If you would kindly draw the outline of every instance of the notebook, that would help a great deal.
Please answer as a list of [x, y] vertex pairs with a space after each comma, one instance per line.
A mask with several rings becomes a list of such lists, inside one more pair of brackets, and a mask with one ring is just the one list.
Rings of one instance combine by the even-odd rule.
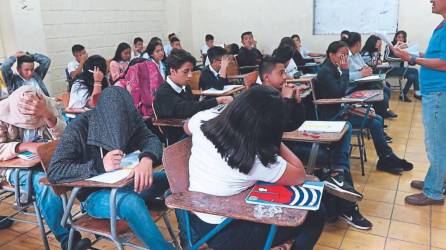
[[299, 209], [308, 210], [318, 210], [321, 202], [324, 186], [323, 182], [306, 181], [302, 186], [287, 186], [270, 183], [258, 182], [252, 189], [245, 199], [245, 203], [253, 204], [268, 205]]
[[140, 152], [139, 150], [125, 156], [121, 161], [120, 165], [122, 169], [120, 169], [105, 173], [104, 173], [85, 180], [111, 184], [118, 182], [128, 177], [128, 176], [133, 168], [138, 165], [139, 161], [139, 156]]
[[298, 129], [299, 132], [320, 133], [338, 133], [342, 131], [346, 125], [346, 121], [305, 121]]
[[22, 159], [27, 160], [33, 160], [39, 157], [38, 156], [38, 155], [28, 151], [24, 151], [26, 152], [19, 153], [17, 156]]
[[365, 77], [352, 81], [355, 82], [370, 82], [379, 81], [383, 80], [380, 75], [373, 75]]
[[212, 88], [209, 89], [201, 92], [203, 93], [201, 94], [206, 95], [212, 95], [225, 94], [225, 93], [241, 86], [242, 85], [225, 85], [223, 89], [224, 90], [219, 90]]
[[380, 92], [378, 91], [363, 90], [361, 91], [356, 91], [342, 98], [344, 100], [352, 100], [361, 101], [365, 101], [374, 97], [380, 94]]

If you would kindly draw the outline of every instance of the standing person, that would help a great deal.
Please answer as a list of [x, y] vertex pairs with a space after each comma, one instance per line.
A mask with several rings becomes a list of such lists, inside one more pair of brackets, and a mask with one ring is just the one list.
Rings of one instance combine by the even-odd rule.
[[443, 126], [446, 122], [446, 20], [446, 0], [431, 0], [432, 6], [432, 12], [443, 16], [444, 20], [435, 28], [426, 51], [422, 57], [411, 56], [409, 53], [398, 48], [394, 48], [394, 54], [410, 64], [413, 65], [417, 64], [421, 66], [420, 73], [420, 83], [422, 99], [423, 121], [425, 133], [425, 144], [430, 166], [424, 181], [419, 181], [415, 180], [411, 182], [411, 186], [418, 189], [423, 189], [422, 193], [407, 196], [405, 200], [408, 204], [421, 206], [430, 205], [440, 205], [444, 204], [444, 192], [446, 172], [446, 154], [444, 148], [446, 144], [446, 131]]

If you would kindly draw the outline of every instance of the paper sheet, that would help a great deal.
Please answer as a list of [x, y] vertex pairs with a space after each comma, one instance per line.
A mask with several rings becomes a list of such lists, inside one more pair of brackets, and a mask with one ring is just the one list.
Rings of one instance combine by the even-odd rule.
[[353, 82], [362, 82], [375, 81], [379, 81], [383, 80], [380, 75], [372, 75], [370, 76], [364, 77], [356, 80]]
[[120, 169], [122, 170], [117, 170], [99, 175], [85, 180], [111, 184], [116, 183], [126, 178], [128, 178], [127, 177], [131, 171], [131, 169]]
[[341, 132], [344, 127], [345, 127], [346, 123], [345, 121], [306, 121], [299, 127], [298, 131], [301, 132], [323, 133], [337, 133]]
[[240, 87], [242, 85], [225, 85], [223, 89], [224, 90], [218, 90], [213, 88], [207, 89], [209, 90], [202, 91], [202, 94], [223, 94], [233, 89]]

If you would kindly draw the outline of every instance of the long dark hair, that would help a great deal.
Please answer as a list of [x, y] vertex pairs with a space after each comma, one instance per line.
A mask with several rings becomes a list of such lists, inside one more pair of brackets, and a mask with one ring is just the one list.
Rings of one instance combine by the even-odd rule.
[[280, 42], [278, 47], [282, 47], [287, 46], [292, 48], [294, 53], [295, 52], [298, 51], [298, 50], [294, 41], [291, 37], [283, 37], [280, 41]]
[[348, 38], [343, 38], [343, 40], [349, 47], [353, 47], [356, 43], [361, 42], [361, 35], [359, 33], [355, 32], [350, 32]]
[[125, 50], [127, 49], [131, 49], [130, 45], [124, 42], [123, 42], [119, 44], [116, 50], [114, 57], [111, 59], [118, 62], [122, 61], [121, 53]]
[[285, 111], [284, 102], [279, 91], [271, 87], [262, 85], [253, 87], [239, 95], [220, 115], [208, 121], [204, 122], [201, 126], [204, 135], [214, 144], [222, 158], [226, 160], [229, 166], [234, 169], [238, 169], [241, 173], [248, 174], [252, 168], [257, 157], [263, 165], [267, 166], [276, 162], [280, 147], [282, 134], [284, 129]]
[[89, 71], [93, 71], [95, 67], [99, 67], [97, 68], [103, 73], [104, 77], [102, 81], [102, 89], [106, 88], [109, 84], [106, 76], [107, 72], [107, 67], [105, 58], [99, 55], [92, 55], [91, 57], [90, 55], [84, 64], [80, 78], [87, 87], [90, 95], [92, 94], [94, 85], [94, 79], [93, 75], [94, 74]]
[[373, 35], [371, 35], [367, 40], [362, 49], [360, 53], [363, 54], [367, 52], [368, 52], [371, 57], [373, 53], [378, 52], [378, 50], [376, 47], [376, 43], [382, 39], [377, 36]]
[[337, 53], [340, 49], [346, 47], [348, 48], [348, 45], [343, 41], [335, 41], [331, 43], [330, 43], [327, 49], [326, 54], [326, 60], [330, 61], [330, 57], [329, 54], [333, 54]]
[[404, 41], [406, 44], [407, 40], [407, 33], [403, 30], [399, 30], [401, 31], [397, 31], [394, 36], [394, 38], [392, 42], [393, 45], [396, 45], [397, 41], [397, 36], [401, 34], [403, 34], [404, 38]]
[[[149, 43], [146, 48], [145, 52], [142, 54], [147, 53], [147, 55], [151, 58], [153, 57], [151, 56], [155, 50], [157, 46], [161, 46], [162, 50], [163, 48], [163, 44], [160, 42], [156, 40], [150, 42]], [[164, 59], [165, 58], [161, 59], [164, 60]]]

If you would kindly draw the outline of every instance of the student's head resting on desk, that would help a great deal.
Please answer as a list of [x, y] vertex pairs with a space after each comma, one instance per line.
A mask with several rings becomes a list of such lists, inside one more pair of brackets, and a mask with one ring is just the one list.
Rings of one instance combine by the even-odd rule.
[[243, 32], [241, 36], [241, 40], [243, 47], [249, 50], [250, 49], [254, 47], [255, 47], [255, 41], [253, 37], [253, 33], [250, 31], [245, 31], [247, 32]]
[[176, 84], [181, 87], [187, 85], [192, 79], [192, 72], [194, 68], [196, 63], [196, 59], [188, 52], [182, 49], [173, 49], [167, 59], [167, 64], [169, 75], [168, 77]]
[[[223, 60], [227, 61], [230, 59], [225, 55], [227, 54], [225, 49], [221, 47], [217, 46], [214, 46], [207, 51], [207, 55], [210, 61], [210, 64], [213, 69], [218, 72], [221, 69]], [[225, 64], [227, 67], [227, 62]]]
[[348, 69], [349, 65], [348, 64], [348, 60], [349, 50], [348, 46], [345, 42], [341, 41], [333, 41], [328, 47], [326, 52], [327, 60], [341, 69]]
[[359, 33], [355, 32], [350, 32], [348, 38], [345, 38], [341, 41], [344, 41], [348, 46], [350, 50], [353, 55], [359, 53], [361, 50], [362, 44], [361, 40], [361, 36]]
[[285, 105], [281, 97], [280, 92], [269, 86], [255, 86], [241, 94], [218, 116], [208, 121], [203, 122], [201, 126], [203, 133], [215, 146], [231, 168], [238, 169], [241, 173], [248, 174], [253, 166], [257, 155], [264, 166], [276, 162], [276, 158], [279, 153], [284, 126], [281, 122], [285, 120]]

